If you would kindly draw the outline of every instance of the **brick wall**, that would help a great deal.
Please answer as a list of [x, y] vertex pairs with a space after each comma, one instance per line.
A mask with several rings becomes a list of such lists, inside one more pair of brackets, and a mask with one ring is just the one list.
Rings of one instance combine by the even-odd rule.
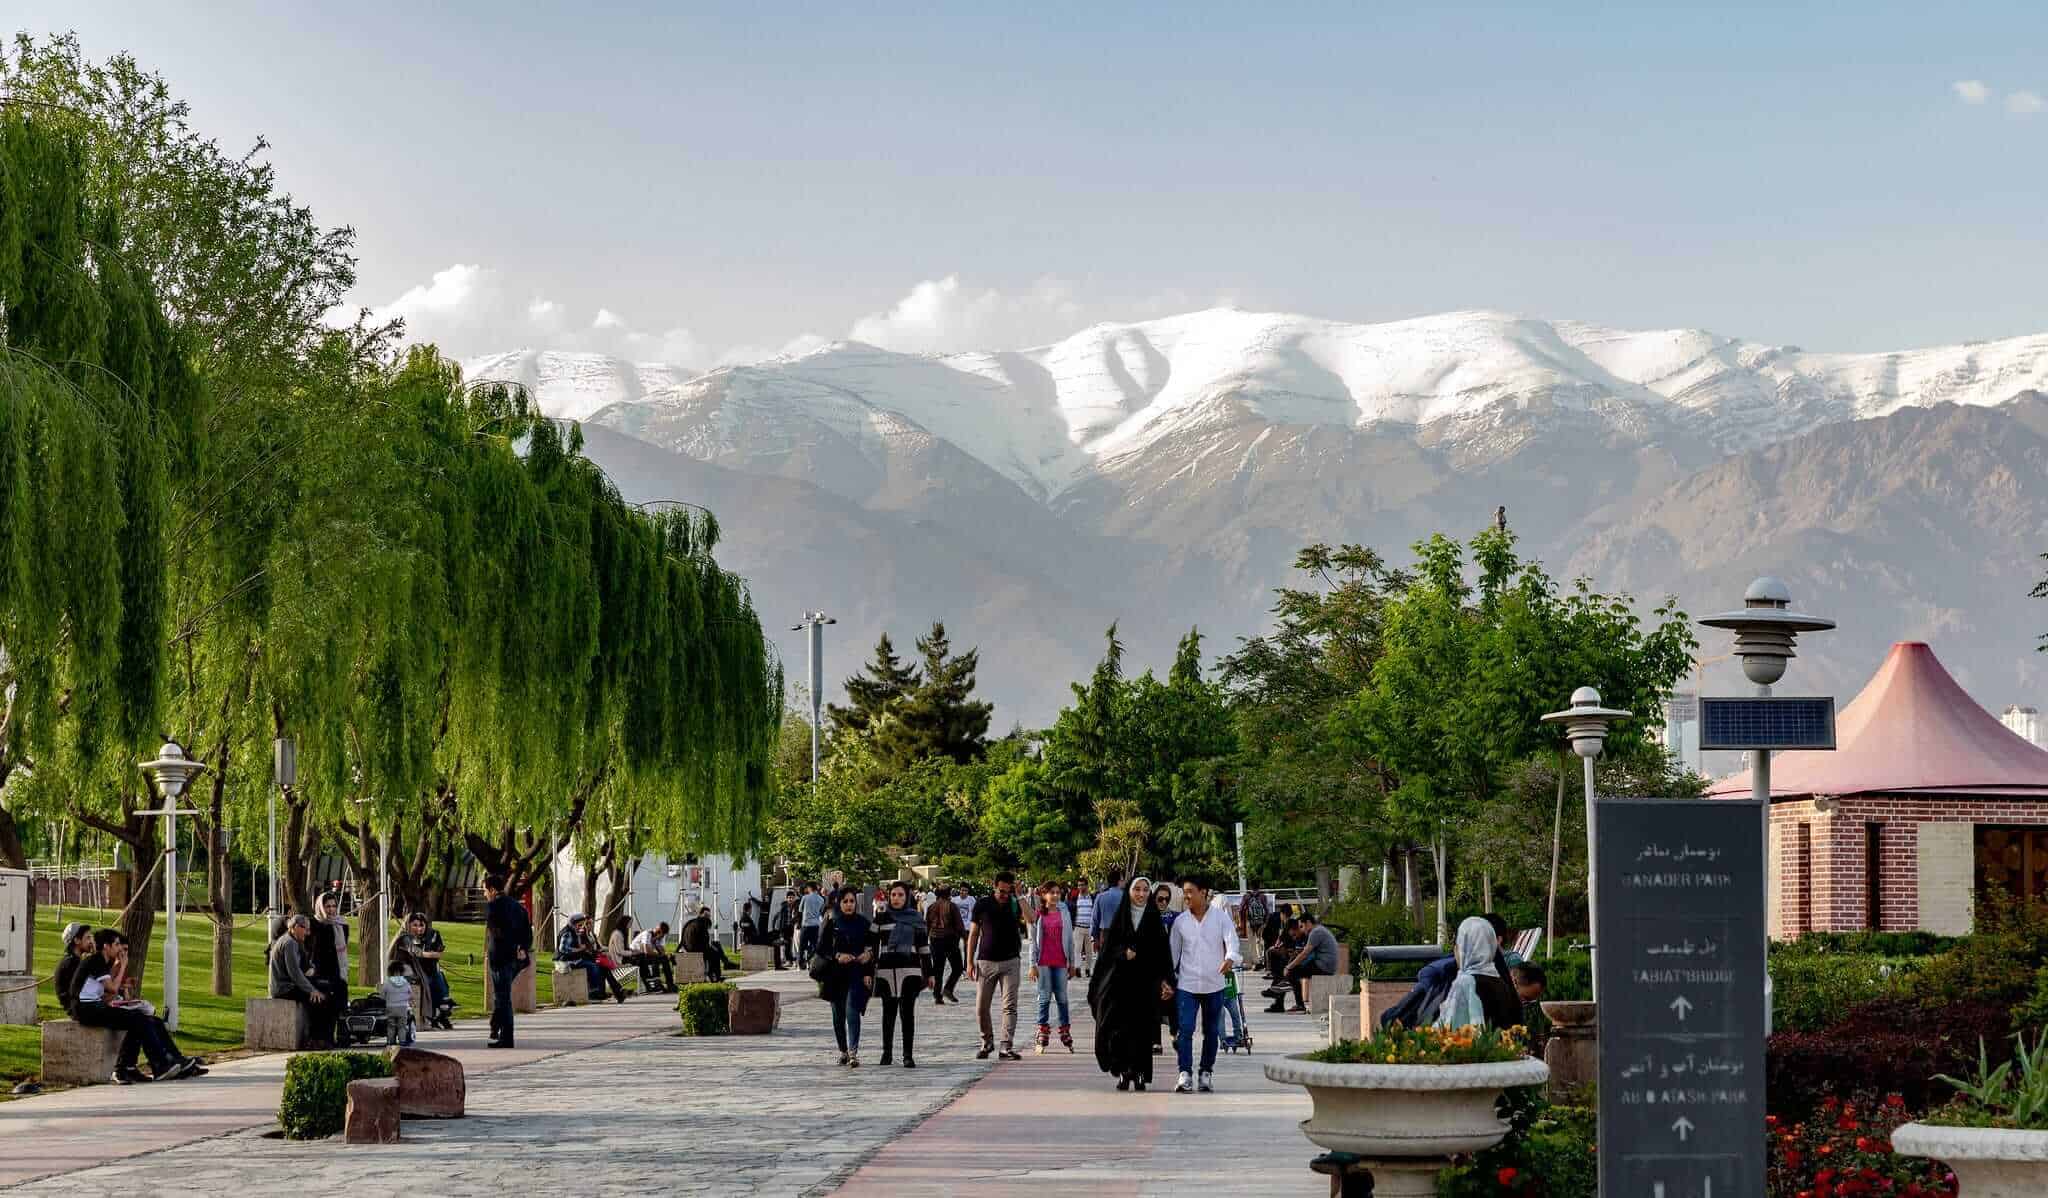
[[1774, 937], [1783, 938], [1808, 930], [1829, 931], [1861, 930], [1867, 925], [1866, 823], [1883, 824], [1879, 846], [1880, 930], [1925, 929], [1953, 934], [1969, 931], [1974, 915], [1974, 826], [1980, 824], [2048, 826], [2048, 804], [2039, 800], [1853, 796], [1840, 799], [1832, 811], [1822, 813], [1811, 799], [1773, 805], [1772, 867], [1776, 872], [1769, 922]]

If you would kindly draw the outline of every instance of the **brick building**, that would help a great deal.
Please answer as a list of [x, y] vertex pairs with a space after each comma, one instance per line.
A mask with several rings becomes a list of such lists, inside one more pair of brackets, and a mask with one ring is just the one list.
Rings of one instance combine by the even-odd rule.
[[[1964, 692], [1923, 642], [1899, 642], [1864, 689], [1838, 716], [1835, 752], [1785, 752], [1772, 757], [1772, 866], [1776, 880], [1768, 915], [1773, 936], [1784, 938], [1808, 931], [1917, 930], [1959, 935], [1971, 930], [1977, 901], [1990, 887], [2034, 899], [2048, 899], [2048, 753], [2014, 733]], [[1751, 776], [1745, 771], [1712, 784], [1709, 796], [1748, 796]]]

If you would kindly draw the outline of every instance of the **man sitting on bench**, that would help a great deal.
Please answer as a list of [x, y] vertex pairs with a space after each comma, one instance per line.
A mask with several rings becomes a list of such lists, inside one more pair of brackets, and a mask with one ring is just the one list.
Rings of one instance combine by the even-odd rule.
[[699, 910], [698, 914], [685, 924], [680, 937], [682, 951], [700, 955], [704, 962], [707, 980], [714, 982], [722, 981], [725, 962], [723, 954], [713, 940], [710, 909], [706, 907]]
[[[1313, 976], [1327, 976], [1336, 974], [1339, 952], [1334, 935], [1320, 923], [1314, 912], [1305, 910], [1297, 919], [1301, 932], [1300, 946], [1282, 970], [1282, 979], [1293, 1000], [1292, 1013], [1304, 1013], [1307, 1009], [1304, 1001], [1303, 986], [1306, 979]], [[1284, 995], [1274, 995], [1274, 1005], [1265, 1009], [1270, 1013], [1280, 1013]]]
[[333, 1029], [340, 1010], [331, 993], [317, 984], [309, 975], [307, 968], [311, 922], [305, 915], [293, 915], [286, 921], [286, 929], [269, 948], [269, 997], [301, 1003], [305, 1008], [308, 1021], [309, 1048], [332, 1048]]
[[587, 916], [580, 913], [572, 915], [557, 941], [556, 962], [583, 969], [588, 980], [588, 992], [593, 1001], [601, 999], [608, 987], [616, 1002], [623, 1003], [626, 999], [624, 989], [600, 961], [597, 943], [590, 931]]
[[638, 967], [643, 989], [649, 992], [663, 990], [669, 993], [676, 993], [672, 960], [663, 943], [669, 929], [667, 922], [660, 922], [651, 929], [644, 929], [632, 939], [625, 961]]
[[[203, 1072], [198, 1062], [179, 1052], [162, 1020], [156, 1017], [153, 1005], [133, 997], [134, 980], [128, 977], [128, 941], [115, 929], [105, 927], [91, 934], [95, 952], [81, 959], [72, 978], [76, 998], [69, 1010], [80, 1025], [124, 1032], [112, 1082], [124, 1085], [150, 1080], [165, 1081]], [[137, 1068], [138, 1056], [145, 1053], [151, 1062], [151, 1077], [145, 1078]]]

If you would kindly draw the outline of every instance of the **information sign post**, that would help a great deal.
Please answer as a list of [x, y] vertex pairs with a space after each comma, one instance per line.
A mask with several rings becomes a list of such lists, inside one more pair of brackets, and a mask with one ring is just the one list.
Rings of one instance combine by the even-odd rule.
[[1601, 1194], [1653, 1198], [1748, 1198], [1766, 1190], [1763, 1152], [1766, 953], [1763, 844], [1754, 831], [1762, 815], [1755, 800], [1702, 801], [1627, 798], [1598, 800], [1598, 888], [1603, 897], [1594, 932], [1600, 1007], [1598, 1096]]

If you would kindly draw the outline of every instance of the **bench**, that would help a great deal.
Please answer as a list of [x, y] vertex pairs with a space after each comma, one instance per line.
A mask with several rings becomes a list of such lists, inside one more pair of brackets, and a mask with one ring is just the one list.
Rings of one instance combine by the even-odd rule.
[[586, 1005], [590, 1002], [588, 972], [583, 968], [558, 964], [553, 974], [553, 997], [556, 1004], [563, 1006]]
[[1334, 1045], [1343, 1041], [1364, 1038], [1361, 1029], [1365, 1025], [1364, 996], [1338, 995], [1328, 999], [1328, 1032], [1327, 1043]]
[[1308, 1011], [1316, 1013], [1328, 1013], [1330, 999], [1340, 996], [1348, 996], [1354, 992], [1355, 979], [1346, 974], [1336, 975], [1313, 975], [1303, 980], [1303, 999]]
[[775, 967], [775, 947], [771, 944], [746, 944], [741, 949], [742, 969], [750, 973], [755, 972], [772, 971]]
[[[538, 1009], [537, 996], [537, 968], [530, 967], [521, 971], [516, 977], [512, 986], [513, 1011], [522, 1014], [532, 1013]], [[484, 995], [485, 1012], [490, 1013], [495, 1004], [495, 995], [486, 970], [485, 976]]]
[[703, 957], [697, 953], [684, 951], [678, 953], [674, 960], [674, 975], [678, 986], [708, 981], [708, 975]]
[[286, 999], [262, 997], [246, 999], [244, 1045], [252, 1050], [296, 1052], [305, 1048], [310, 1037], [310, 1022], [305, 1004]]
[[40, 1031], [42, 1079], [45, 1084], [86, 1085], [108, 1083], [115, 1070], [124, 1033], [117, 1029], [89, 1027], [67, 1019], [42, 1022]]

